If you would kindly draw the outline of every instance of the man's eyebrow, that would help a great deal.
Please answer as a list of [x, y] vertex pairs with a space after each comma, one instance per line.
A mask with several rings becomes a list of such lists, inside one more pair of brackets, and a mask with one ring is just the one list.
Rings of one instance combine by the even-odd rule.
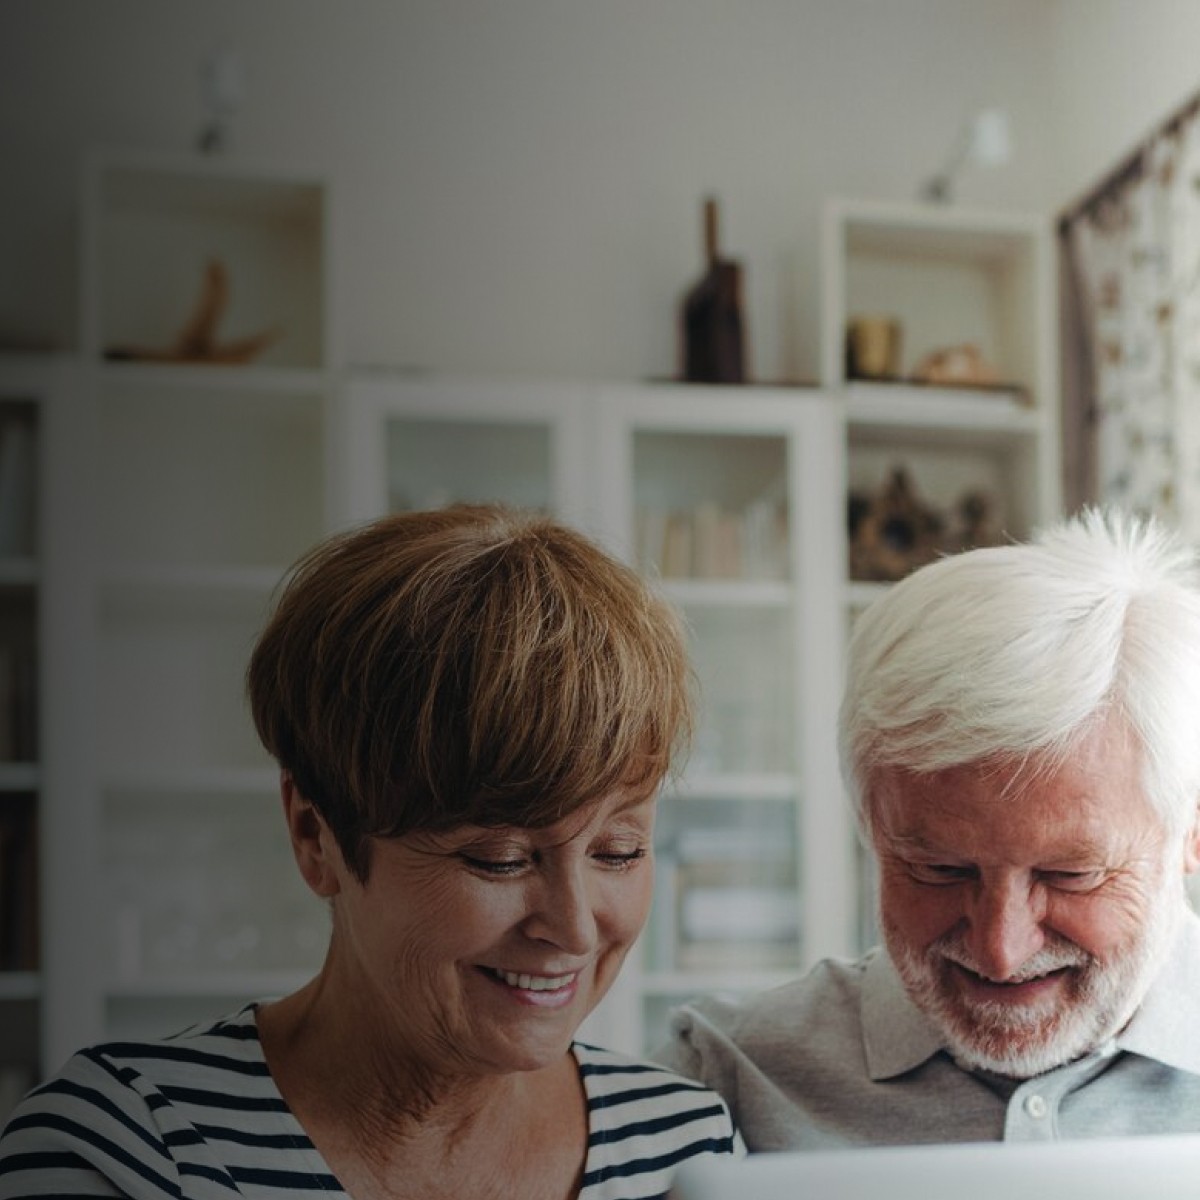
[[885, 835], [891, 848], [903, 852], [954, 857], [958, 857], [940, 845], [936, 845], [920, 834], [892, 834], [885, 831]]

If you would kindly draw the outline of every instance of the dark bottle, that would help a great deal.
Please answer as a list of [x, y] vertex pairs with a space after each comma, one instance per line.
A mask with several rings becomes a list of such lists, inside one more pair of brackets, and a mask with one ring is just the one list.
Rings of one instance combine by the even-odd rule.
[[704, 203], [704, 241], [707, 266], [704, 276], [689, 290], [684, 299], [682, 316], [683, 336], [683, 379], [688, 382], [741, 383], [746, 381], [742, 303], [742, 268], [737, 262], [721, 258], [718, 249], [718, 212], [716, 199], [707, 198]]

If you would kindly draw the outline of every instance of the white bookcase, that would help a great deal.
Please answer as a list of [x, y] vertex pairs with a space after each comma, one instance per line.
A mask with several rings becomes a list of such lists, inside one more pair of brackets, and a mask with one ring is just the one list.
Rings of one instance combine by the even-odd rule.
[[[826, 209], [823, 237], [822, 381], [846, 397], [850, 488], [874, 490], [894, 466], [907, 466], [917, 490], [936, 507], [949, 511], [967, 489], [982, 489], [992, 498], [995, 525], [1017, 537], [1026, 536], [1034, 525], [1057, 514], [1061, 503], [1057, 314], [1052, 235], [1047, 218], [1005, 213], [983, 213], [943, 206], [913, 206], [832, 200]], [[903, 348], [898, 379], [878, 382], [846, 378], [845, 331], [851, 317], [887, 316], [899, 324]], [[975, 345], [995, 369], [999, 382], [988, 388], [937, 387], [909, 382], [914, 367], [930, 351], [966, 344]]]
[[[53, 1070], [79, 1044], [125, 1033], [165, 1031], [253, 995], [285, 990], [312, 973], [325, 948], [324, 916], [297, 878], [281, 825], [276, 771], [254, 737], [241, 686], [249, 650], [284, 569], [329, 527], [325, 488], [326, 428], [333, 366], [328, 241], [330, 188], [319, 176], [251, 164], [100, 152], [87, 160], [82, 193], [81, 361], [72, 377], [57, 500], [73, 517], [54, 542], [69, 565], [71, 582], [54, 627], [64, 648], [47, 720], [56, 765], [45, 789], [62, 818], [46, 856], [56, 880], [46, 911], [47, 996], [43, 1016], [44, 1070]], [[228, 270], [229, 298], [214, 335], [218, 345], [274, 327], [278, 334], [259, 356], [244, 364], [156, 360], [191, 313], [207, 263], [216, 259]]]

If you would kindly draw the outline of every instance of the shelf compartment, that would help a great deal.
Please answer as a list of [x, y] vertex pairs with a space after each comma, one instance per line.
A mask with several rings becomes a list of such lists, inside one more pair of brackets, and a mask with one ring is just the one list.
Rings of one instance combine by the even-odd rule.
[[0, 974], [0, 1002], [6, 1003], [38, 999], [42, 993], [42, 978], [38, 972], [26, 970], [2, 970]]
[[327, 189], [321, 181], [286, 172], [245, 170], [218, 163], [161, 159], [105, 152], [94, 155], [88, 166], [84, 232], [87, 289], [82, 340], [86, 351], [95, 358], [118, 347], [170, 347], [195, 306], [206, 264], [215, 258], [225, 264], [229, 278], [228, 308], [219, 321], [218, 340], [232, 340], [274, 328], [279, 334], [257, 360], [266, 365], [313, 368], [329, 362], [325, 304], [326, 268]]
[[1030, 301], [1039, 291], [1047, 231], [1043, 224], [1012, 214], [953, 213], [921, 207], [842, 202], [831, 207], [829, 241], [842, 266], [840, 303], [833, 308], [826, 353], [838, 358], [849, 319], [859, 316], [885, 316], [899, 322], [902, 342], [900, 378], [910, 376], [921, 359], [930, 352], [966, 344], [976, 345], [1001, 381], [1023, 388], [1037, 400], [1040, 307]]
[[661, 802], [656, 839], [656, 890], [643, 948], [645, 967], [652, 972], [721, 972], [797, 969], [801, 960], [802, 933], [796, 816], [792, 795], [772, 799], [667, 797]]
[[666, 579], [661, 581], [662, 591], [675, 603], [683, 608], [768, 609], [786, 610], [794, 603], [795, 592], [789, 583], [757, 580], [716, 580]]
[[667, 794], [677, 797], [682, 801], [719, 799], [724, 801], [795, 800], [797, 791], [797, 777], [787, 773], [746, 772], [734, 774], [714, 774], [695, 769], [690, 763], [683, 776], [667, 789]]
[[27, 590], [37, 586], [41, 572], [36, 558], [23, 556], [0, 557], [0, 589], [13, 590]]
[[260, 622], [269, 611], [272, 599], [286, 574], [286, 567], [242, 567], [142, 564], [115, 565], [105, 572], [100, 585], [101, 611], [110, 614], [141, 612], [187, 614], [194, 616], [244, 616]]
[[700, 606], [686, 609], [693, 661], [700, 685], [699, 717], [690, 760], [691, 768], [699, 774], [787, 773], [795, 768], [794, 735], [795, 706], [793, 692], [791, 611], [772, 608], [712, 608]]
[[[934, 435], [914, 428], [865, 424], [850, 427], [847, 467], [849, 493], [860, 510], [879, 500], [895, 473], [902, 470], [919, 508], [939, 525], [928, 556], [1001, 541], [1008, 537], [1027, 538], [1041, 516], [1039, 481], [1039, 440], [1032, 432], [1005, 430], [998, 435], [973, 428], [955, 430], [945, 427]], [[969, 497], [979, 497], [985, 507], [985, 519], [974, 529], [963, 507]], [[871, 579], [852, 571], [852, 578]]]
[[496, 422], [395, 416], [386, 421], [388, 511], [398, 512], [443, 507], [454, 502], [474, 503], [501, 502], [543, 512], [551, 512], [553, 501], [553, 478], [551, 466], [552, 429], [545, 423], [514, 421]]
[[0, 762], [0, 793], [25, 792], [35, 792], [41, 783], [41, 768], [37, 762]]
[[319, 539], [323, 529], [322, 415], [319, 398], [298, 394], [248, 396], [241, 393], [147, 390], [104, 386], [101, 391], [98, 416], [100, 480], [97, 517], [103, 558], [111, 563], [223, 567], [255, 567], [292, 561]]
[[7, 977], [25, 986], [39, 966], [40, 926], [38, 867], [38, 818], [36, 797], [33, 792], [3, 791], [0, 795], [0, 977], [11, 972]]
[[323, 957], [328, 935], [328, 915], [320, 900], [311, 894], [298, 873], [279, 803], [256, 793], [170, 795], [126, 791], [105, 796], [102, 870], [108, 905], [107, 927], [113, 968], [109, 989], [142, 997], [197, 992], [198, 983], [179, 988], [181, 978], [212, 979], [216, 993], [245, 972], [299, 975], [316, 969]]
[[796, 980], [796, 972], [788, 970], [778, 971], [717, 970], [713, 971], [649, 971], [644, 974], [641, 985], [643, 993], [649, 998], [665, 997], [673, 1003], [680, 1003], [691, 997], [715, 993], [734, 994], [739, 993], [746, 994], [768, 990]]
[[640, 569], [670, 582], [757, 581], [787, 580], [790, 576], [786, 485], [787, 473], [787, 441], [782, 437], [758, 434], [641, 429], [634, 434], [632, 464], [634, 480], [634, 556]]
[[102, 775], [119, 776], [136, 764], [138, 770], [177, 770], [207, 766], [262, 767], [266, 758], [254, 731], [244, 699], [244, 674], [261, 621], [241, 615], [178, 613], [151, 608], [105, 613], [100, 625], [97, 649], [97, 741]]
[[21, 1098], [41, 1077], [38, 1051], [39, 1041], [39, 1018], [38, 989], [25, 994], [0, 990], [0, 1127], [2, 1127]]

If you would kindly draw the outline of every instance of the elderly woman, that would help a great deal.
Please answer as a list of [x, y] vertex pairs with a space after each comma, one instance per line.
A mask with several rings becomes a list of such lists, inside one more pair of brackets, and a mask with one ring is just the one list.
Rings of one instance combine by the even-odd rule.
[[631, 1198], [663, 1195], [674, 1165], [691, 1156], [741, 1151], [727, 1111], [714, 1094], [665, 1070], [579, 1043], [575, 1031], [609, 989], [649, 910], [656, 791], [690, 725], [689, 674], [680, 622], [638, 577], [570, 528], [497, 508], [463, 507], [384, 519], [321, 545], [297, 565], [249, 662], [248, 691], [259, 736], [280, 765], [283, 808], [297, 866], [311, 890], [329, 904], [332, 928], [325, 965], [306, 987], [165, 1040], [88, 1048], [22, 1103], [0, 1142], [0, 1195], [22, 1195], [448, 1197]]

